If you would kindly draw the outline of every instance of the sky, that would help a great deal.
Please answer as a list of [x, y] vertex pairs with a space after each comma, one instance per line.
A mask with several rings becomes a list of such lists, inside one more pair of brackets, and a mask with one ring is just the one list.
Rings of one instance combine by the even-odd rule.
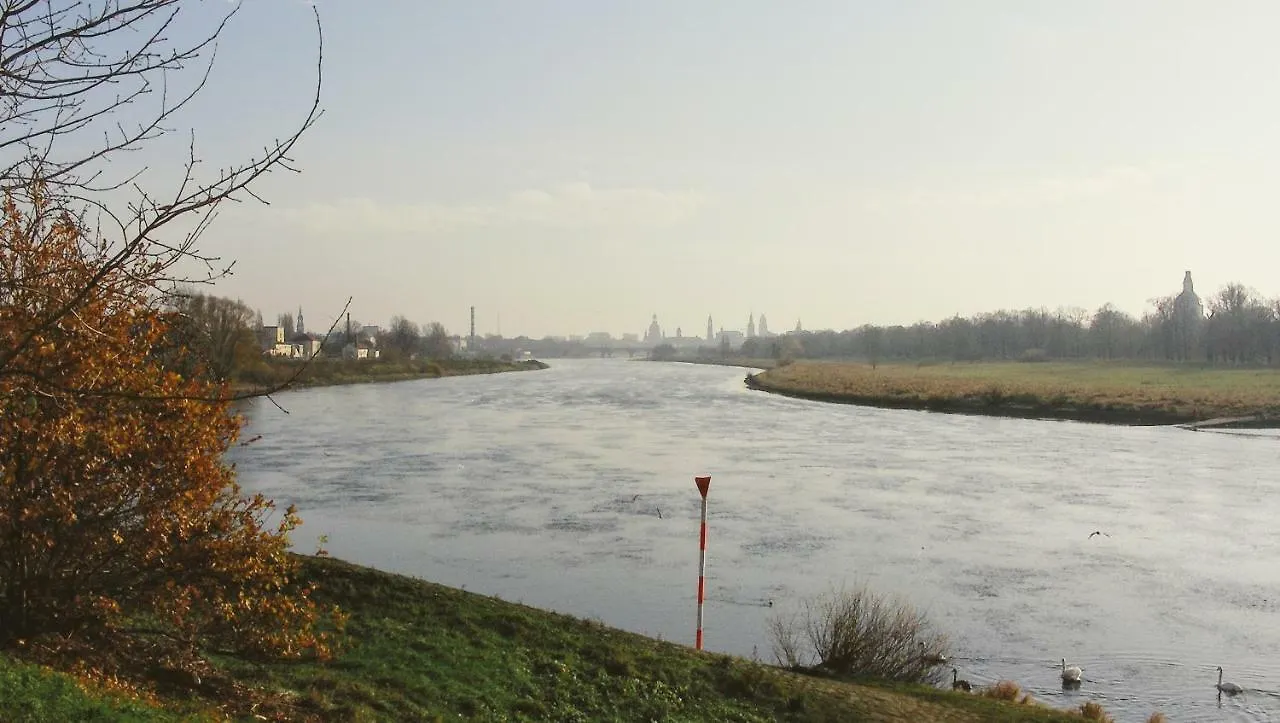
[[[381, 325], [397, 314], [466, 334], [469, 307], [476, 306], [477, 332], [530, 336], [643, 332], [654, 313], [667, 332], [703, 333], [708, 314], [725, 329], [744, 329], [749, 314], [767, 314], [772, 330], [908, 323], [1007, 308], [1115, 306], [1140, 315], [1152, 297], [1178, 292], [1189, 269], [1203, 298], [1233, 280], [1279, 296], [1280, 283], [1264, 270], [1280, 267], [1276, 199], [1280, 194], [1280, 3], [1257, 1], [1098, 0], [936, 1], [773, 0], [604, 2], [581, 0], [429, 2], [421, 0], [315, 0], [323, 28], [322, 116], [292, 154], [299, 173], [276, 173], [254, 188], [271, 203], [228, 206], [202, 240], [202, 248], [236, 261], [235, 274], [212, 289], [260, 308], [267, 318], [303, 307], [310, 329], [330, 322], [350, 296], [352, 318]], [[211, 168], [244, 159], [297, 125], [315, 88], [317, 40], [311, 4], [297, 0], [246, 0], [221, 38], [212, 79], [176, 122]], [[185, 19], [191, 33], [222, 7], [211, 2]], [[152, 173], [161, 184], [167, 159], [155, 156]]]

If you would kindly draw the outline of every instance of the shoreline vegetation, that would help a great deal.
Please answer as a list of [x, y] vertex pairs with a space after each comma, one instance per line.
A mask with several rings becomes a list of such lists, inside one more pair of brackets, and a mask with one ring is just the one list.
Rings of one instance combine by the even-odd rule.
[[1280, 428], [1280, 374], [1273, 369], [1224, 368], [1179, 364], [1170, 365], [1094, 362], [970, 362], [923, 364], [884, 364], [796, 361], [746, 376], [745, 383], [751, 389], [808, 400], [876, 407], [977, 415], [1081, 421], [1132, 426], [1183, 425], [1194, 429], [1211, 427]]
[[290, 360], [265, 361], [239, 374], [230, 387], [236, 393], [254, 393], [273, 388], [286, 381], [304, 364], [309, 365], [291, 385], [290, 389], [365, 383], [394, 382], [428, 378], [541, 370], [549, 368], [546, 363], [536, 360], [513, 361], [486, 359], [445, 358], [426, 360], [389, 359], [347, 360], [316, 359], [310, 362]]
[[1039, 705], [1026, 705], [922, 685], [862, 681], [848, 682], [794, 672], [742, 658], [705, 652], [569, 616], [324, 557], [300, 556], [304, 580], [317, 582], [315, 599], [322, 604], [336, 604], [350, 614], [338, 658], [332, 662], [263, 662], [216, 655], [195, 675], [162, 681], [139, 674], [125, 677], [133, 694], [112, 691], [32, 663], [38, 640], [0, 654], [0, 719], [139, 721], [253, 719], [282, 720], [590, 720], [883, 721], [1079, 721], [1080, 715]]

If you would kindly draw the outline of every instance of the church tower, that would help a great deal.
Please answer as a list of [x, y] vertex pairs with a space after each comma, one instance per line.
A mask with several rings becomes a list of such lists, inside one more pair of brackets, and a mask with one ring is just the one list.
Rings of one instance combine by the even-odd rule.
[[305, 333], [304, 321], [302, 307], [300, 306], [297, 314], [295, 335], [301, 335]]
[[758, 331], [759, 336], [768, 338], [769, 334], [767, 323], [766, 315], [762, 313], [759, 320]]
[[656, 313], [653, 316], [645, 337], [645, 342], [660, 342], [663, 337], [661, 329], [658, 323]]
[[715, 337], [712, 317], [709, 315], [707, 319], [706, 338], [708, 342], [714, 341]]
[[1200, 346], [1205, 319], [1203, 303], [1195, 291], [1190, 270], [1186, 271], [1183, 280], [1183, 291], [1174, 298], [1174, 319], [1175, 355], [1180, 360], [1187, 360], [1196, 356]]
[[754, 338], [756, 335], [756, 330], [753, 312], [749, 317], [746, 334], [746, 338]]

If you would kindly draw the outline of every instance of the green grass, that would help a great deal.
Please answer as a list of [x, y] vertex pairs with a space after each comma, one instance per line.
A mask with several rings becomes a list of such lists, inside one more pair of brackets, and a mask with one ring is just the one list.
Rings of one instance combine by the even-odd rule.
[[985, 721], [1070, 721], [1058, 711], [1023, 708], [920, 686], [853, 685], [798, 675], [742, 659], [707, 653], [613, 629], [596, 623], [324, 558], [306, 558], [307, 573], [322, 583], [318, 599], [343, 605], [352, 615], [349, 625], [352, 646], [337, 662], [326, 665], [252, 665], [237, 661], [223, 661], [240, 678], [286, 692], [296, 715], [342, 720], [431, 720], [436, 719], [586, 721]]
[[[307, 576], [319, 582], [318, 600], [342, 605], [351, 614], [346, 652], [330, 663], [253, 663], [233, 658], [215, 658], [218, 682], [207, 689], [224, 691], [220, 700], [169, 692], [163, 703], [174, 711], [233, 709], [241, 720], [251, 720], [248, 702], [253, 701], [253, 713], [275, 720], [400, 721], [470, 720], [485, 721], [870, 721], [882, 723], [992, 721], [1062, 723], [1080, 719], [1063, 712], [916, 685], [842, 682], [797, 674], [739, 658], [701, 652], [575, 618], [326, 558], [302, 557]], [[0, 720], [178, 720], [178, 714], [80, 691], [72, 679], [0, 659]]]
[[67, 721], [173, 721], [182, 719], [179, 715], [112, 693], [86, 690], [73, 676], [18, 662], [0, 654], [0, 720], [10, 723], [63, 723]]
[[1273, 419], [1280, 416], [1280, 370], [1100, 362], [1052, 363], [986, 362], [924, 365], [910, 364], [880, 364], [877, 368], [857, 363], [798, 362], [757, 375], [748, 383], [763, 390], [824, 401], [981, 414], [1054, 417], [1118, 423], [1180, 423], [1227, 417], [1261, 416]]

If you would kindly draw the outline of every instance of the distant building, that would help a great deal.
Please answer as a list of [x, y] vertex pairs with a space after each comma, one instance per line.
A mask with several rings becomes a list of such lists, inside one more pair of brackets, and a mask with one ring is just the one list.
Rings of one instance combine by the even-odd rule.
[[756, 328], [754, 318], [754, 314], [750, 314], [749, 317], [746, 334], [746, 339], [755, 338], [756, 334]]
[[800, 319], [797, 319], [797, 321], [795, 327], [794, 332], [798, 333], [803, 331]]
[[1181, 316], [1194, 319], [1204, 319], [1204, 307], [1199, 297], [1195, 291], [1191, 273], [1188, 269], [1184, 275], [1182, 292], [1175, 298], [1175, 313]]
[[1199, 348], [1205, 320], [1204, 308], [1201, 300], [1195, 291], [1191, 273], [1188, 269], [1184, 275], [1182, 291], [1174, 298], [1173, 325], [1176, 356], [1182, 360], [1192, 359]]
[[262, 326], [258, 334], [260, 347], [265, 355], [288, 358], [295, 356], [293, 345], [286, 340], [283, 326]]
[[285, 343], [285, 334], [283, 326], [264, 326], [260, 329], [259, 336], [260, 344], [265, 351], [276, 345]]
[[632, 343], [638, 343], [640, 340], [640, 335], [635, 333], [624, 333], [622, 336], [622, 341]]
[[347, 343], [343, 349], [343, 358], [348, 359], [376, 359], [380, 357], [380, 352], [370, 340], [362, 340], [355, 343]]
[[304, 332], [296, 332], [289, 341], [292, 348], [291, 356], [295, 358], [310, 358], [317, 355], [321, 349], [323, 340], [318, 335]]
[[745, 336], [742, 332], [734, 330], [722, 330], [719, 332], [718, 341], [722, 346], [727, 344], [730, 348], [736, 348], [741, 346], [745, 340]]
[[769, 337], [771, 335], [768, 329], [766, 315], [762, 313], [759, 318], [758, 329], [758, 335], [761, 337]]
[[647, 343], [661, 343], [663, 336], [661, 329], [658, 322], [656, 314], [654, 314], [651, 322], [645, 335], [644, 341]]
[[710, 315], [707, 317], [706, 328], [706, 341], [711, 342], [715, 339], [714, 329], [712, 317]]

